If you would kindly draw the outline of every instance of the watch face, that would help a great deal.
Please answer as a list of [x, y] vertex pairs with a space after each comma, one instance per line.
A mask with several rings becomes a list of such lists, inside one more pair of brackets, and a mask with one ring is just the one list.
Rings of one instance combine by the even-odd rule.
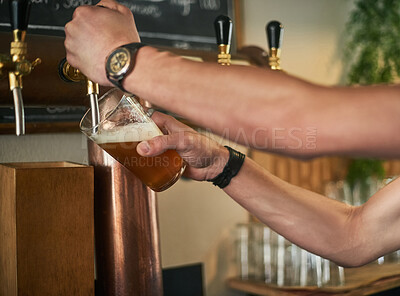
[[125, 74], [130, 64], [130, 53], [128, 49], [124, 48], [119, 48], [113, 52], [108, 59], [106, 66], [108, 73], [113, 76], [119, 76]]

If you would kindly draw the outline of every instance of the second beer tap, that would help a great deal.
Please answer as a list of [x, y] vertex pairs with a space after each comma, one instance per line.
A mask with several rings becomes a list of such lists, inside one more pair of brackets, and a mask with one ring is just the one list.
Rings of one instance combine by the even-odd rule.
[[219, 50], [218, 59], [218, 63], [222, 65], [231, 65], [231, 58], [230, 51], [232, 35], [232, 21], [228, 16], [220, 15], [215, 19], [214, 24], [216, 35], [217, 43]]
[[274, 70], [281, 70], [280, 63], [281, 46], [282, 42], [283, 34], [284, 29], [281, 23], [277, 21], [272, 21], [267, 24], [266, 29], [267, 38], [269, 46], [269, 64], [271, 69]]
[[27, 53], [27, 44], [25, 40], [28, 23], [31, 4], [31, 1], [27, 0], [12, 0], [10, 3], [10, 17], [13, 36], [13, 40], [11, 43], [9, 55], [5, 54], [0, 55], [0, 79], [4, 78], [8, 76], [9, 80], [9, 86], [10, 90], [13, 94], [15, 114], [16, 132], [17, 136], [25, 134], [25, 122], [24, 109], [22, 97], [22, 91], [23, 86], [22, 81], [22, 77], [30, 74], [35, 66], [41, 63], [41, 61], [38, 57], [33, 63], [26, 59]]

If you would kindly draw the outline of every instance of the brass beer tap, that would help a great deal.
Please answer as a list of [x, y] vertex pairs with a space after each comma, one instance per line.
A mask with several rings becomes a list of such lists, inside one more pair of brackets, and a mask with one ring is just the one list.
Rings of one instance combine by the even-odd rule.
[[84, 74], [77, 69], [73, 67], [67, 62], [66, 58], [63, 58], [59, 64], [59, 75], [64, 81], [69, 82], [85, 82], [87, 91], [87, 96], [89, 96], [92, 114], [92, 126], [95, 127], [97, 126], [100, 120], [100, 117], [98, 103], [99, 87], [98, 83], [95, 83], [87, 78]]
[[5, 78], [8, 74], [10, 91], [13, 93], [15, 114], [16, 130], [16, 134], [17, 136], [25, 134], [25, 123], [24, 110], [21, 90], [23, 89], [22, 77], [30, 74], [34, 67], [41, 63], [41, 61], [38, 57], [33, 63], [26, 59], [27, 51], [27, 44], [25, 40], [28, 23], [31, 4], [31, 0], [11, 0], [9, 4], [11, 25], [13, 34], [13, 42], [11, 42], [10, 50], [10, 54], [0, 54], [0, 79]]
[[266, 29], [267, 38], [269, 46], [269, 65], [272, 70], [281, 70], [280, 63], [280, 59], [281, 49], [283, 34], [284, 29], [281, 23], [277, 21], [272, 21], [267, 24]]
[[215, 19], [214, 24], [216, 34], [217, 44], [219, 49], [218, 60], [219, 65], [231, 65], [231, 58], [230, 51], [232, 35], [232, 21], [228, 16], [220, 15]]

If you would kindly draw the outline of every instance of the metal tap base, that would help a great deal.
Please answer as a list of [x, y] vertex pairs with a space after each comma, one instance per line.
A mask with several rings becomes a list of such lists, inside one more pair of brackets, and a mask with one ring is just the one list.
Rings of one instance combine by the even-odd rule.
[[129, 171], [118, 162], [112, 158], [98, 146], [89, 139], [88, 143], [89, 155], [89, 163], [94, 166], [95, 176], [95, 232], [97, 280], [100, 291], [96, 291], [96, 295], [140, 296], [144, 295], [163, 296], [162, 283], [162, 275], [156, 200], [156, 195]]

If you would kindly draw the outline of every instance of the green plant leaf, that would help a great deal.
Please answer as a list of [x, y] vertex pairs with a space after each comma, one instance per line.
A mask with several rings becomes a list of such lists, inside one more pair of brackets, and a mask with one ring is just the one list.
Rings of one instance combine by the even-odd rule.
[[[357, 85], [386, 84], [391, 83], [400, 77], [400, 1], [396, 0], [359, 0], [355, 2], [355, 8], [351, 13], [348, 21], [346, 25], [347, 40], [347, 44], [344, 50], [345, 61], [349, 67], [347, 81], [349, 85]], [[348, 169], [347, 180], [353, 187], [357, 179], [360, 182], [366, 182], [367, 177], [374, 176], [381, 179], [385, 177], [382, 161], [373, 159], [356, 159], [351, 162]]]

